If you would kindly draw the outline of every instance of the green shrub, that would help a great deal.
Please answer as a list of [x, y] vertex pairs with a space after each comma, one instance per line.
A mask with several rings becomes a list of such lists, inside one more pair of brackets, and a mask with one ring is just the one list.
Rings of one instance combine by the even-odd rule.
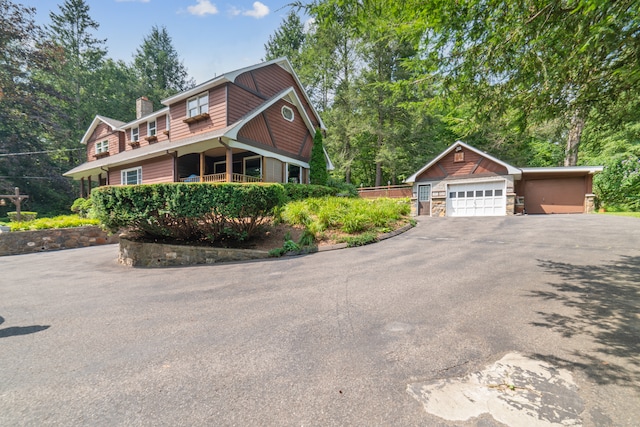
[[322, 138], [322, 133], [320, 129], [316, 129], [313, 141], [310, 163], [310, 180], [311, 184], [324, 185], [326, 184], [328, 177], [326, 158], [323, 146]]
[[101, 187], [91, 192], [97, 218], [110, 230], [115, 231], [124, 227], [139, 237], [159, 239], [173, 239], [190, 241], [202, 240], [211, 242], [224, 239], [244, 240], [253, 236], [257, 230], [273, 212], [275, 208], [283, 204], [285, 200], [285, 193], [282, 184], [234, 184], [167, 183], [149, 185]]
[[336, 195], [340, 197], [360, 197], [356, 186], [352, 184], [349, 184], [343, 181], [338, 180], [330, 176], [327, 180], [326, 186], [337, 189]]
[[625, 154], [612, 157], [606, 164], [604, 170], [595, 176], [594, 181], [594, 190], [598, 196], [600, 203], [610, 209], [616, 207], [623, 210], [636, 211], [640, 211], [640, 156], [632, 154]]
[[376, 236], [378, 232], [386, 232], [392, 229], [398, 221], [404, 219], [410, 212], [410, 204], [408, 199], [393, 199], [385, 198], [371, 199], [332, 197], [324, 197], [301, 200], [288, 203], [282, 208], [281, 215], [283, 221], [292, 225], [303, 225], [309, 235], [315, 237], [322, 233], [339, 230], [345, 233], [353, 234], [364, 233], [365, 237], [352, 236], [354, 245], [363, 244], [362, 241], [371, 242], [371, 235]]
[[327, 196], [334, 196], [338, 194], [339, 190], [338, 188], [320, 185], [306, 184], [286, 183], [281, 185], [283, 185], [287, 201], [293, 201], [302, 200], [310, 198], [319, 198]]
[[83, 218], [89, 218], [93, 216], [93, 203], [91, 198], [77, 198], [73, 203], [70, 210], [78, 215]]
[[[20, 221], [22, 222], [35, 220], [37, 216], [37, 212], [22, 211], [20, 215]], [[7, 213], [8, 217], [11, 222], [16, 222], [18, 221], [17, 216], [17, 212], [13, 211], [15, 212], [9, 212]]]
[[42, 218], [29, 221], [14, 222], [10, 223], [11, 231], [21, 231], [46, 229], [67, 228], [78, 227], [92, 225], [98, 225], [101, 223], [96, 219], [92, 219], [82, 218], [76, 215], [62, 215], [50, 218]]

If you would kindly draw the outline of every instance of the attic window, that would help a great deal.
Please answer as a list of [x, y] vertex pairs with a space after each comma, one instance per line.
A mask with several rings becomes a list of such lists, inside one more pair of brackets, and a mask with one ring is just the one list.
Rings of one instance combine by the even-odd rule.
[[464, 152], [462, 151], [458, 151], [454, 153], [454, 162], [464, 162]]
[[208, 96], [208, 92], [206, 92], [191, 98], [187, 99], [187, 118], [193, 118], [208, 113], [208, 103], [209, 105]]
[[281, 111], [282, 113], [283, 118], [288, 121], [293, 122], [294, 118], [294, 110], [287, 106], [283, 106]]
[[99, 154], [108, 152], [109, 148], [107, 139], [103, 141], [100, 141], [96, 143], [95, 148], [95, 154]]

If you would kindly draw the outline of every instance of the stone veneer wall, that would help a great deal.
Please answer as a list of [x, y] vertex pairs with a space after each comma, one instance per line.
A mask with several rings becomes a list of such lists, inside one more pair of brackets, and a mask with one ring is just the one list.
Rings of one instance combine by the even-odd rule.
[[595, 194], [586, 194], [585, 197], [585, 205], [584, 203], [585, 208], [584, 213], [591, 213], [595, 212]]
[[179, 266], [203, 264], [211, 264], [223, 262], [240, 261], [265, 258], [269, 257], [268, 251], [253, 250], [220, 248], [201, 246], [189, 246], [155, 243], [148, 243], [131, 241], [123, 235], [120, 239], [120, 248], [118, 262], [127, 266], [140, 267], [158, 267]]
[[59, 250], [118, 243], [118, 235], [109, 235], [99, 227], [95, 226], [85, 226], [81, 227], [27, 231], [7, 232], [0, 233], [0, 256]]
[[515, 211], [516, 194], [514, 193], [508, 193], [506, 197], [506, 215], [514, 215]]
[[431, 206], [432, 216], [435, 217], [445, 217], [446, 215], [446, 197], [439, 198], [433, 197], [432, 199]]

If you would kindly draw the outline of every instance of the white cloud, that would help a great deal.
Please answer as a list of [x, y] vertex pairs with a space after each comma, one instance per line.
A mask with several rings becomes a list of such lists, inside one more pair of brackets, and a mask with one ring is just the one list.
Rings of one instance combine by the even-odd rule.
[[270, 9], [264, 4], [256, 0], [253, 4], [253, 9], [242, 12], [243, 15], [253, 17], [257, 19], [258, 19], [262, 18], [266, 16], [270, 13]]
[[197, 5], [187, 6], [187, 10], [190, 14], [200, 16], [210, 15], [214, 15], [218, 13], [217, 7], [208, 0], [197, 0]]

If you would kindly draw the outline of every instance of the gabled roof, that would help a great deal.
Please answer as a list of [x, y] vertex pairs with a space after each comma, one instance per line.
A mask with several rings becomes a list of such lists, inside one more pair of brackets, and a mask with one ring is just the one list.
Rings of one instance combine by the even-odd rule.
[[319, 115], [315, 110], [289, 60], [285, 57], [281, 57], [273, 60], [253, 65], [236, 70], [228, 72], [202, 83], [186, 91], [176, 94], [161, 101], [161, 103], [167, 106], [179, 101], [189, 98], [212, 88], [228, 82], [233, 83], [238, 76], [244, 73], [271, 65], [276, 64], [292, 75], [304, 96], [306, 101], [311, 107], [316, 118], [322, 129], [326, 129], [322, 120]]
[[86, 162], [64, 173], [63, 176], [72, 176], [91, 171], [96, 171], [96, 174], [105, 171], [103, 168], [123, 165], [129, 163], [133, 160], [143, 160], [164, 155], [186, 145], [194, 144], [198, 142], [219, 138], [223, 136], [231, 127], [224, 128], [200, 134], [191, 137], [176, 141], [169, 140], [143, 146], [134, 150], [128, 150], [93, 161]]
[[514, 175], [517, 180], [521, 176], [522, 172], [519, 168], [514, 167], [494, 157], [471, 146], [461, 141], [457, 141], [426, 165], [418, 171], [405, 180], [404, 182], [409, 183], [415, 182], [416, 178], [433, 166], [450, 153], [456, 149], [456, 147], [460, 146], [494, 162], [506, 168], [509, 175]]
[[90, 137], [101, 122], [106, 124], [114, 131], [119, 130], [125, 123], [118, 120], [99, 115], [96, 115], [94, 119], [86, 132], [81, 140], [81, 143], [86, 145]]
[[315, 133], [315, 129], [304, 108], [302, 103], [293, 87], [289, 87], [275, 95], [271, 98], [246, 115], [233, 125], [233, 129], [225, 134], [230, 138], [237, 139], [237, 134], [244, 125], [280, 100], [283, 99], [297, 107], [298, 112], [303, 120], [309, 131], [312, 135]]
[[119, 127], [123, 130], [141, 123], [147, 122], [151, 119], [156, 118], [162, 115], [169, 113], [169, 107], [166, 107], [159, 110], [153, 112], [144, 116], [127, 123], [124, 123]]

